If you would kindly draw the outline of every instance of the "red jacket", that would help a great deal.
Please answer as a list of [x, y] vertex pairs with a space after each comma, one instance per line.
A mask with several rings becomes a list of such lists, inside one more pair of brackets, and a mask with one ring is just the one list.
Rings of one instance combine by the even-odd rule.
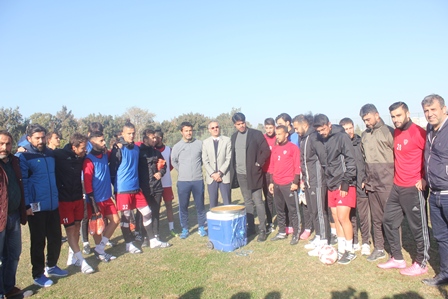
[[[4, 230], [6, 226], [8, 213], [8, 191], [7, 189], [8, 179], [3, 167], [0, 167], [0, 231]], [[11, 154], [8, 158], [12, 160], [12, 165], [15, 173], [18, 180], [21, 193], [21, 202], [19, 208], [20, 214], [21, 224], [26, 224], [27, 220], [25, 204], [23, 187], [21, 169], [20, 171], [19, 159]]]
[[299, 180], [301, 172], [300, 149], [294, 144], [288, 141], [285, 145], [278, 145], [274, 146], [271, 153], [270, 165], [272, 177], [274, 183], [280, 185], [285, 185], [295, 182], [293, 183], [299, 184]]
[[[273, 137], [268, 137], [265, 133], [264, 136], [267, 142], [271, 152], [273, 148], [276, 144], [276, 140], [275, 133]], [[268, 158], [263, 166], [263, 172], [267, 172], [270, 173], [271, 171], [270, 163], [270, 159]]]

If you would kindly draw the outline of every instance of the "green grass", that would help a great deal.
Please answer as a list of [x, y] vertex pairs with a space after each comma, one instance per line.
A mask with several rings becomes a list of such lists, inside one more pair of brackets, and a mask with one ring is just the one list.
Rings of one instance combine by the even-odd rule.
[[[52, 287], [43, 289], [32, 286], [31, 267], [29, 256], [29, 235], [27, 226], [23, 230], [23, 250], [17, 276], [17, 286], [36, 291], [35, 298], [164, 298], [168, 299], [181, 298], [298, 298], [395, 298], [447, 298], [448, 287], [432, 288], [421, 284], [421, 278], [432, 277], [439, 262], [435, 241], [431, 240], [431, 257], [429, 273], [421, 277], [405, 277], [399, 274], [397, 270], [384, 271], [376, 267], [377, 262], [369, 263], [359, 253], [357, 259], [348, 265], [324, 265], [315, 258], [309, 257], [303, 246], [307, 243], [301, 240], [297, 246], [288, 245], [290, 240], [259, 243], [254, 240], [240, 250], [228, 253], [207, 249], [208, 238], [202, 238], [197, 234], [196, 211], [192, 202], [190, 209], [190, 223], [192, 227], [192, 233], [187, 239], [167, 238], [174, 245], [169, 249], [152, 250], [145, 248], [143, 254], [138, 255], [124, 254], [125, 248], [119, 228], [114, 235], [114, 240], [119, 241], [119, 246], [107, 250], [119, 258], [109, 263], [99, 263], [91, 254], [86, 260], [98, 271], [90, 275], [82, 274], [75, 266], [68, 267], [69, 277], [57, 279]], [[413, 255], [415, 246], [408, 229], [404, 224], [403, 232], [404, 254], [409, 265], [411, 260], [409, 250]], [[64, 243], [58, 265], [64, 270], [67, 257], [68, 245]], [[162, 207], [161, 236], [168, 236], [168, 226], [164, 209]], [[238, 205], [243, 203], [240, 190], [233, 190], [233, 199]], [[175, 200], [175, 222], [179, 230], [177, 203]], [[250, 252], [246, 255], [237, 254], [243, 250]]]

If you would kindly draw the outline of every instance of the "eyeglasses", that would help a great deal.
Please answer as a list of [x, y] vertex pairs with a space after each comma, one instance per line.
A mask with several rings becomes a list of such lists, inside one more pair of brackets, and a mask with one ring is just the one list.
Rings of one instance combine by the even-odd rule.
[[218, 126], [214, 126], [216, 127], [211, 127], [211, 130], [218, 129], [220, 127]]

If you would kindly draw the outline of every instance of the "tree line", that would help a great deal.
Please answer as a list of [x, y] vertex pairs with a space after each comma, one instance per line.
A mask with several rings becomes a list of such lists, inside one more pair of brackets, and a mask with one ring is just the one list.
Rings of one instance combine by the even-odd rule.
[[207, 127], [209, 122], [216, 119], [220, 125], [222, 135], [230, 136], [234, 132], [234, 128], [231, 118], [234, 113], [241, 110], [238, 108], [232, 108], [230, 112], [221, 114], [214, 118], [198, 113], [189, 113], [180, 115], [170, 120], [165, 120], [161, 122], [154, 121], [155, 114], [147, 110], [136, 107], [130, 107], [121, 115], [116, 116], [92, 113], [84, 117], [77, 118], [66, 106], [62, 106], [61, 110], [57, 111], [56, 114], [37, 112], [28, 117], [24, 117], [20, 112], [19, 107], [14, 108], [0, 108], [0, 129], [4, 129], [10, 132], [13, 136], [16, 145], [19, 139], [24, 135], [29, 124], [39, 124], [46, 128], [49, 132], [53, 131], [61, 134], [61, 146], [64, 146], [68, 141], [70, 136], [75, 132], [87, 134], [88, 126], [91, 122], [100, 122], [104, 127], [104, 135], [107, 143], [122, 130], [123, 125], [129, 121], [135, 125], [136, 131], [136, 141], [142, 140], [142, 131], [148, 128], [161, 129], [164, 133], [164, 140], [165, 144], [172, 146], [181, 139], [181, 135], [178, 127], [182, 122], [187, 121], [191, 123], [195, 132], [195, 137], [202, 140], [209, 136]]

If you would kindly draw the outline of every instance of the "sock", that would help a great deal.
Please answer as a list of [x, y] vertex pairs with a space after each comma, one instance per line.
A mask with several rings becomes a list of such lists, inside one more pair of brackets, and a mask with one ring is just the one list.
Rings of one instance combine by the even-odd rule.
[[338, 252], [343, 253], [345, 252], [345, 238], [343, 237], [339, 237], [337, 238], [338, 242]]
[[170, 232], [172, 230], [174, 230], [174, 222], [169, 222], [169, 228]]
[[314, 241], [317, 243], [321, 242], [320, 241], [320, 235], [315, 235]]
[[78, 253], [74, 253], [74, 256], [78, 259], [76, 260], [83, 261], [84, 261], [84, 259], [82, 255], [81, 251], [76, 252]]
[[89, 245], [91, 243], [87, 242], [83, 242], [83, 246]]
[[96, 245], [95, 250], [96, 252], [100, 254], [104, 254], [105, 252], [104, 250], [107, 243], [109, 239], [103, 236], [102, 239], [99, 244]]
[[331, 228], [331, 233], [332, 235], [336, 235], [336, 228]]
[[345, 241], [345, 245], [346, 251], [352, 252], [352, 253], [354, 252], [353, 247], [353, 239], [351, 240], [347, 240]]
[[309, 229], [305, 229], [305, 231], [310, 232], [312, 231]]

